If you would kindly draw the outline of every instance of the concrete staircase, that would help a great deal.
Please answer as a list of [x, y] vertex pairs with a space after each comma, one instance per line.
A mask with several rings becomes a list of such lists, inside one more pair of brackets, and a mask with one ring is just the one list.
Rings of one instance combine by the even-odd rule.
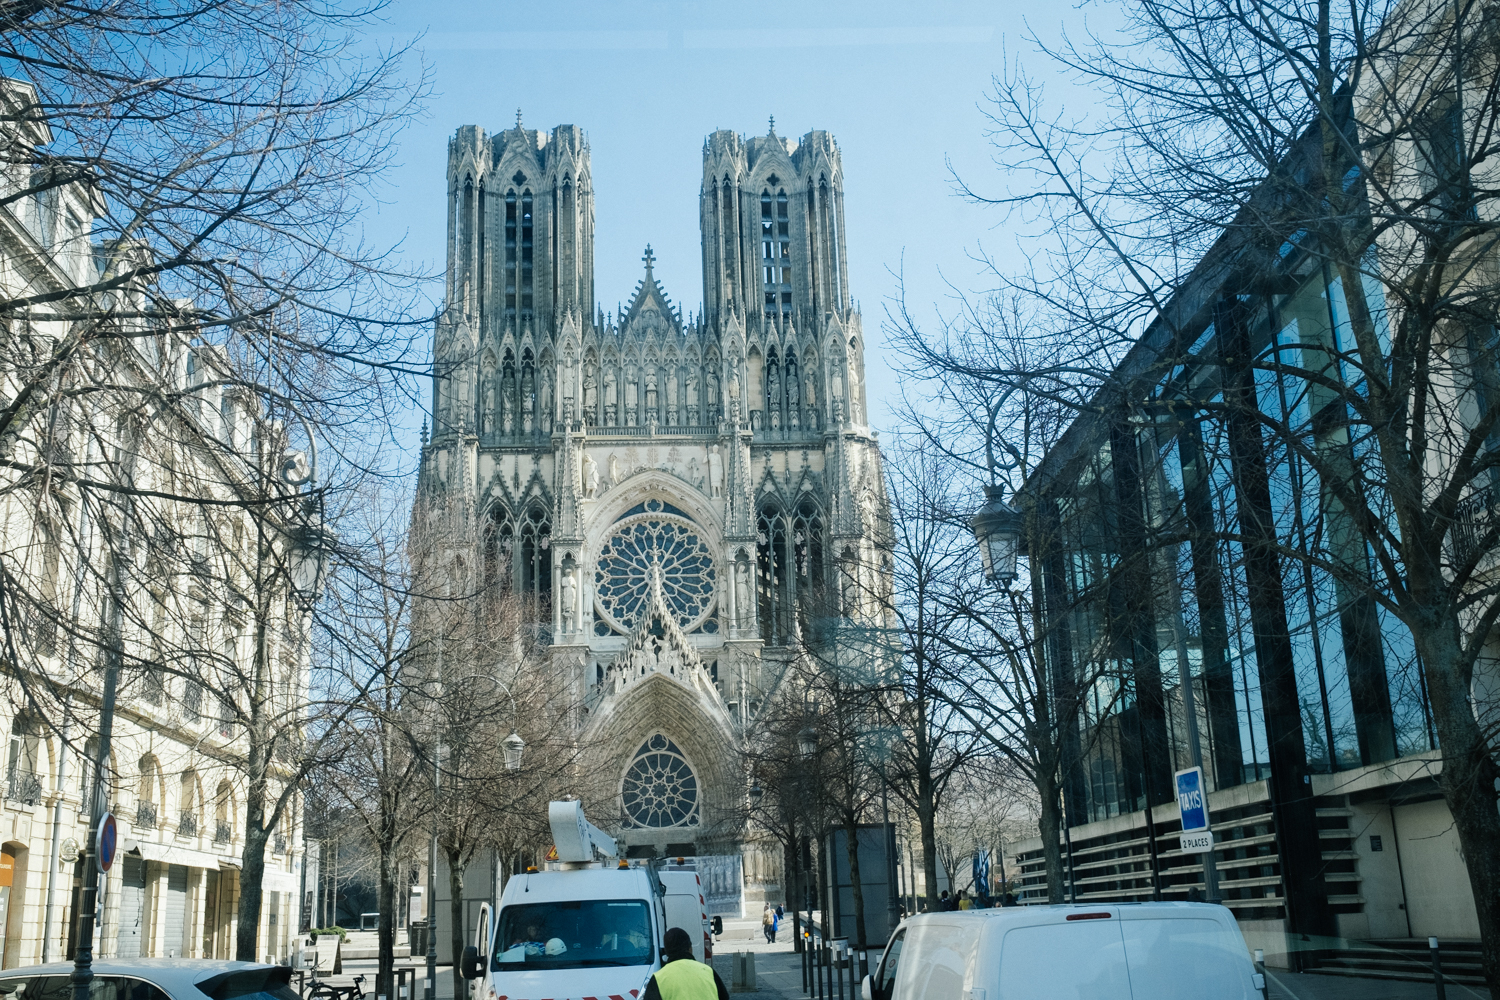
[[[1326, 975], [1404, 981], [1433, 982], [1430, 951], [1426, 939], [1386, 939], [1350, 943], [1342, 949], [1318, 952], [1308, 972]], [[1480, 960], [1479, 942], [1470, 941], [1442, 941], [1440, 945], [1440, 959], [1445, 982], [1471, 986], [1484, 986]]]

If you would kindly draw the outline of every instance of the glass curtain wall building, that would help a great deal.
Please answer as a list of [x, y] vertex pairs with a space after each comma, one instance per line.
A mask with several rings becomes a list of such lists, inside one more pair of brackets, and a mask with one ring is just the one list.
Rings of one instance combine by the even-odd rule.
[[[1286, 555], [1286, 550], [1323, 553], [1345, 567], [1368, 565], [1370, 556], [1301, 452], [1352, 453], [1362, 446], [1330, 412], [1343, 408], [1320, 378], [1357, 386], [1358, 372], [1326, 358], [1350, 350], [1350, 303], [1359, 296], [1383, 337], [1386, 306], [1378, 281], [1341, 281], [1303, 231], [1292, 229], [1273, 253], [1222, 238], [1114, 374], [1095, 413], [1079, 417], [1029, 481], [1017, 502], [1029, 512], [1032, 583], [1051, 635], [1047, 649], [1059, 693], [1080, 703], [1064, 794], [1070, 860], [1068, 893], [1079, 901], [1203, 898], [1200, 857], [1179, 852], [1173, 773], [1191, 766], [1182, 682], [1191, 683], [1216, 836], [1220, 892], [1255, 946], [1282, 953], [1285, 931], [1360, 939], [1425, 935], [1414, 896], [1443, 890], [1444, 883], [1411, 887], [1398, 852], [1426, 853], [1446, 811], [1429, 768], [1437, 743], [1410, 632], [1362, 587]], [[1046, 901], [1039, 841], [1020, 852], [1025, 901]], [[1295, 430], [1291, 438], [1263, 433], [1258, 412]], [[1453, 905], [1461, 908], [1467, 880], [1459, 878]]]

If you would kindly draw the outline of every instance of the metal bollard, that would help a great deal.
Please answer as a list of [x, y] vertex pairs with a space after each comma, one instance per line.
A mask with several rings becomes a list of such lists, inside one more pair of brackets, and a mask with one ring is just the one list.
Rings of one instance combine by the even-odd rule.
[[798, 942], [802, 969], [802, 991], [805, 993], [810, 993], [810, 961], [809, 950], [806, 946], [805, 940], [799, 938]]
[[1265, 975], [1264, 957], [1264, 953], [1263, 949], [1255, 949], [1253, 953], [1254, 965], [1256, 972], [1260, 977], [1260, 992], [1264, 1000], [1268, 1000], [1268, 987]]
[[833, 995], [842, 999], [844, 996], [844, 986], [843, 963], [842, 958], [836, 954], [834, 962], [834, 970], [837, 980], [837, 986], [835, 991], [833, 991]]
[[1428, 938], [1431, 955], [1436, 994], [1436, 1000], [1446, 1000], [1445, 986], [1441, 966], [1440, 952], [1438, 938], [1433, 936]]

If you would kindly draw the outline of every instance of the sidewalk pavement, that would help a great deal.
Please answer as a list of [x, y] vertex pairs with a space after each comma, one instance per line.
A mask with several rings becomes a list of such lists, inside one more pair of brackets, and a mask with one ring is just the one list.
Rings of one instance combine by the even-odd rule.
[[[1434, 1000], [1436, 991], [1433, 982], [1410, 982], [1314, 974], [1297, 974], [1267, 970], [1269, 1000]], [[1466, 986], [1449, 982], [1445, 986], [1446, 996], [1451, 1000], [1491, 1000], [1491, 993], [1487, 988]]]

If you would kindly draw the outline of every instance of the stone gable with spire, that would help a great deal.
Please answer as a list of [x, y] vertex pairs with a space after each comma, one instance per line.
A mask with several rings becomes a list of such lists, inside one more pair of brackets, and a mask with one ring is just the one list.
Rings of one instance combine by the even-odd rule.
[[[745, 777], [738, 758], [741, 742], [794, 660], [836, 620], [876, 621], [890, 577], [889, 542], [882, 527], [885, 493], [876, 436], [867, 426], [861, 319], [848, 291], [840, 150], [826, 131], [792, 139], [716, 131], [703, 143], [700, 212], [703, 269], [702, 312], [686, 315], [654, 276], [655, 257], [644, 237], [643, 272], [627, 303], [608, 313], [596, 303], [593, 281], [594, 208], [588, 140], [576, 125], [529, 131], [517, 125], [496, 134], [465, 125], [450, 139], [446, 205], [449, 235], [446, 306], [435, 328], [430, 438], [424, 442], [419, 491], [470, 503], [489, 584], [541, 597], [555, 677], [577, 695], [582, 738], [596, 749], [588, 812], [642, 854], [691, 842], [698, 854], [740, 851]], [[630, 783], [643, 766], [643, 746], [671, 746], [649, 757], [692, 778], [667, 783], [702, 797], [691, 809], [635, 815]], [[659, 826], [662, 815], [693, 815], [690, 830]]]

